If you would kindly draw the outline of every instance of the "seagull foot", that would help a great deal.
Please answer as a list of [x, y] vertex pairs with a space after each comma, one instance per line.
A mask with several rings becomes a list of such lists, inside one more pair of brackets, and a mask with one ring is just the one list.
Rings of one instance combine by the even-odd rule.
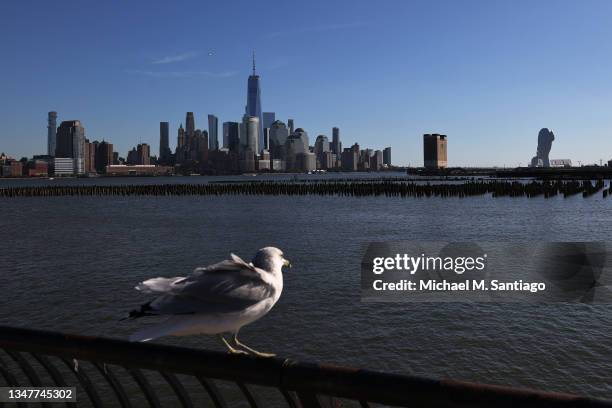
[[266, 358], [271, 358], [276, 356], [276, 354], [272, 353], [268, 353], [256, 351], [253, 351], [253, 354], [259, 357]]
[[240, 354], [247, 355], [249, 354], [245, 351], [232, 347], [225, 339], [222, 335], [218, 335], [219, 339], [222, 340], [222, 341], [228, 349], [228, 353], [231, 354]]
[[[240, 342], [237, 337], [238, 333], [236, 332], [234, 335], [233, 342], [234, 340], [235, 345], [244, 349], [249, 352], [249, 353], [259, 357], [268, 358], [275, 357], [276, 355], [277, 354], [270, 353], [266, 353], [260, 352]], [[228, 347], [232, 347], [229, 345], [228, 343]]]
[[233, 349], [228, 350], [228, 354], [239, 355], [248, 355], [249, 353], [243, 350], [238, 350], [240, 349], [231, 348]]

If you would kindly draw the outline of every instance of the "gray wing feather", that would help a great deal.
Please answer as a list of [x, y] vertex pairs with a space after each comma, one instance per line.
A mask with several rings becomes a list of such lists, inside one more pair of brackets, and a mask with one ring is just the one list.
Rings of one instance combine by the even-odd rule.
[[274, 294], [274, 287], [262, 276], [263, 272], [233, 255], [231, 260], [227, 260], [205, 268], [197, 268], [192, 275], [172, 282], [166, 293], [157, 298], [149, 304], [153, 312], [161, 314], [225, 313], [239, 311], [266, 299]]

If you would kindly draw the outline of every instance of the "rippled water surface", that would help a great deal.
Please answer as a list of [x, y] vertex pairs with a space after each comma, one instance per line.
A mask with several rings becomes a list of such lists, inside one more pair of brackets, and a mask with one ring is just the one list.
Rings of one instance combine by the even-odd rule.
[[[148, 277], [185, 275], [197, 266], [210, 264], [226, 257], [230, 251], [249, 259], [259, 247], [273, 245], [282, 248], [295, 267], [285, 272], [285, 288], [280, 301], [266, 317], [241, 331], [243, 340], [254, 347], [296, 359], [340, 363], [388, 371], [530, 387], [612, 398], [612, 307], [577, 304], [526, 305], [480, 304], [417, 304], [361, 303], [360, 298], [360, 260], [365, 243], [384, 240], [575, 241], [608, 240], [612, 203], [598, 195], [590, 198], [497, 198], [485, 197], [436, 199], [297, 197], [63, 197], [1, 200], [0, 228], [3, 238], [0, 253], [1, 277], [0, 324], [118, 337], [124, 337], [144, 323], [116, 321], [127, 311], [148, 299], [132, 290], [135, 284]], [[165, 340], [161, 342], [222, 350], [216, 340], [206, 336]], [[90, 181], [70, 180], [62, 183], [125, 183], [125, 179]], [[44, 181], [1, 181], [0, 186], [40, 183]], [[171, 182], [201, 182], [202, 178], [175, 178]], [[164, 182], [168, 180], [151, 178], [129, 182]]]

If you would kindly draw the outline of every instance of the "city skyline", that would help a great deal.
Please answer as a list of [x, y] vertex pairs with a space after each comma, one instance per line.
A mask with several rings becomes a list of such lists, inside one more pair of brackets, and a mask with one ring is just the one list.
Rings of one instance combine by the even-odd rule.
[[[223, 139], [220, 144], [218, 135], [219, 127], [219, 118], [213, 114], [207, 114], [207, 129], [199, 129], [196, 122], [194, 111], [187, 111], [185, 121], [180, 123], [178, 129], [177, 142], [174, 150], [172, 147], [168, 121], [159, 121], [159, 142], [157, 155], [147, 155], [158, 159], [159, 164], [167, 164], [170, 160], [174, 161], [173, 150], [179, 154], [179, 161], [185, 160], [189, 154], [180, 150], [183, 146], [193, 144], [189, 141], [194, 137], [204, 136], [207, 147], [206, 158], [209, 152], [230, 147], [229, 137], [226, 141], [226, 130], [223, 128]], [[252, 60], [252, 72], [247, 81], [247, 101], [243, 118], [242, 141], [246, 141], [246, 145], [257, 155], [264, 149], [272, 156], [280, 159], [278, 152], [271, 152], [269, 131], [276, 120], [276, 112], [264, 112], [262, 108], [260, 78], [256, 71], [255, 55], [253, 51]], [[56, 156], [55, 152], [56, 136], [58, 112], [50, 110], [47, 115], [47, 155]], [[317, 140], [323, 137], [327, 140], [327, 147], [323, 150], [333, 153], [339, 161], [342, 153], [342, 144], [339, 138], [339, 128], [335, 125], [331, 130], [333, 141], [330, 145], [327, 134], [318, 134]], [[147, 153], [151, 147], [150, 141], [145, 142], [140, 139], [138, 145], [130, 149], [125, 156], [119, 151], [115, 152], [120, 157], [130, 163], [144, 164], [144, 159], [135, 160], [137, 148], [141, 156], [140, 146], [146, 146]], [[304, 149], [307, 153], [309, 149], [317, 149], [316, 144], [309, 146], [307, 133], [299, 128], [306, 138]], [[287, 136], [293, 135], [294, 125], [294, 119], [288, 117], [287, 122], [289, 132]], [[80, 120], [59, 121], [63, 124], [70, 125], [74, 122], [81, 126]], [[331, 157], [327, 157], [330, 163], [323, 168], [333, 168]], [[383, 162], [388, 165], [391, 165], [390, 152], [388, 158]], [[224, 127], [231, 123], [239, 123], [229, 120], [223, 123]], [[374, 162], [380, 164], [384, 161], [380, 158], [375, 158]], [[82, 142], [88, 140], [84, 135], [84, 129], [81, 136]], [[255, 139], [250, 138], [250, 134], [258, 134]], [[356, 171], [358, 158], [353, 164]], [[253, 119], [257, 121], [253, 129], [252, 123]], [[374, 149], [367, 149], [371, 156]], [[324, 154], [322, 149], [316, 157]], [[385, 151], [390, 151], [391, 147], [386, 147]], [[382, 155], [383, 150], [377, 151]], [[355, 146], [360, 145], [355, 141]]]
[[[605, 18], [612, 9], [608, 2], [592, 1], [582, 5], [566, 1], [528, 3], [467, 1], [460, 5], [446, 1], [432, 2], [386, 3], [374, 9], [365, 2], [331, 4], [323, 15], [312, 5], [288, 5], [275, 1], [225, 27], [211, 20], [204, 36], [195, 29], [176, 30], [177, 26], [192, 27], [202, 14], [227, 15], [234, 7], [219, 5], [207, 9], [197, 2], [157, 3], [145, 10], [135, 5], [87, 5], [68, 0], [51, 9], [8, 2], [1, 4], [0, 32], [6, 40], [0, 49], [11, 63], [0, 67], [7, 97], [0, 100], [1, 150], [17, 157], [45, 153], [46, 112], [57, 111], [60, 120], [80, 120], [87, 126], [89, 139], [113, 140], [117, 150], [124, 153], [143, 140], [151, 144], [151, 151], [158, 152], [159, 121], [168, 121], [175, 130], [188, 110], [204, 121], [207, 114], [218, 116], [220, 122], [239, 120], [244, 110], [244, 81], [251, 68], [246, 62], [255, 48], [257, 55], [257, 72], [262, 78], [262, 110], [275, 112], [278, 118], [294, 118], [313, 138], [322, 133], [331, 138], [330, 129], [339, 125], [345, 139], [367, 146], [393, 146], [396, 164], [417, 166], [421, 163], [421, 136], [427, 133], [447, 134], [453, 142], [448, 166], [526, 166], [536, 147], [534, 137], [543, 126], [553, 130], [557, 138], [551, 155], [585, 163], [606, 162], [612, 155], [612, 121], [609, 114], [611, 81], [606, 70], [611, 58], [609, 39], [612, 32]], [[265, 24], [252, 33], [247, 22], [278, 14], [298, 16], [307, 22], [287, 25]], [[24, 35], [15, 22], [27, 18], [33, 28]], [[431, 22], [444, 29], [431, 32]], [[120, 28], [109, 33], [108, 26]], [[565, 30], [553, 29], [559, 23]]]
[[[302, 128], [294, 129], [294, 120], [289, 118], [286, 125], [281, 120], [277, 120], [275, 112], [262, 112], [260, 78], [256, 73], [255, 55], [253, 52], [252, 71], [247, 83], [247, 102], [241, 123], [228, 121], [223, 123], [223, 146], [219, 145], [218, 135], [219, 125], [217, 115], [207, 114], [208, 131], [197, 128], [194, 112], [188, 111], [185, 116], [185, 128], [182, 122], [177, 130], [177, 142], [174, 155], [169, 143], [169, 122], [159, 121], [159, 156], [152, 156], [150, 144], [141, 142], [130, 150], [125, 157], [113, 150], [113, 144], [86, 139], [84, 125], [78, 120], [61, 122], [59, 127], [55, 127], [58, 116], [56, 111], [48, 111], [47, 140], [48, 155], [34, 155], [32, 160], [20, 161], [21, 166], [11, 157], [3, 159], [2, 176], [13, 177], [26, 174], [43, 174], [42, 161], [48, 172], [57, 175], [81, 175], [98, 174], [117, 175], [142, 173], [169, 174], [178, 171], [183, 174], [235, 174], [240, 172], [269, 171], [311, 172], [319, 170], [328, 171], [378, 171], [392, 167], [391, 147], [381, 149], [362, 148], [357, 142], [343, 150], [338, 126], [332, 129], [332, 144], [326, 135], [318, 134], [314, 145], [310, 145], [308, 133]], [[125, 168], [132, 166], [150, 166], [149, 168]], [[150, 167], [162, 166], [156, 170]]]

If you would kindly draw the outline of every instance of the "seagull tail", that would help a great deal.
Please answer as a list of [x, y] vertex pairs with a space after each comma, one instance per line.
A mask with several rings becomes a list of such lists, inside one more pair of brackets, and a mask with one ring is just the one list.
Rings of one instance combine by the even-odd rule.
[[144, 329], [134, 333], [130, 335], [129, 340], [131, 342], [146, 342], [154, 339], [157, 337], [155, 333], [149, 328], [148, 329]]
[[129, 340], [132, 342], [144, 342], [152, 340], [157, 338], [166, 336], [172, 334], [172, 328], [164, 324], [159, 324], [153, 326], [147, 327], [136, 332], [130, 335]]
[[144, 342], [162, 337], [174, 335], [181, 331], [183, 328], [184, 323], [182, 319], [170, 318], [169, 320], [142, 329], [130, 335], [129, 340], [133, 342]]

